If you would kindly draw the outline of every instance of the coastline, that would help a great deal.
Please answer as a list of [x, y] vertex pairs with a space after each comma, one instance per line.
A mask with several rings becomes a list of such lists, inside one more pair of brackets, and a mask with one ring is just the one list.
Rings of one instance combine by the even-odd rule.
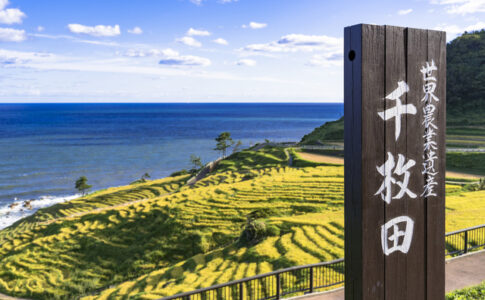
[[[20, 200], [18, 199], [10, 203], [5, 204], [0, 207], [0, 231], [10, 226], [16, 222], [20, 220], [33, 214], [40, 209], [52, 206], [53, 205], [75, 199], [81, 196], [80, 194], [73, 194], [75, 195], [59, 196], [43, 196], [38, 199], [24, 200]], [[30, 207], [26, 207], [25, 202], [30, 203]]]

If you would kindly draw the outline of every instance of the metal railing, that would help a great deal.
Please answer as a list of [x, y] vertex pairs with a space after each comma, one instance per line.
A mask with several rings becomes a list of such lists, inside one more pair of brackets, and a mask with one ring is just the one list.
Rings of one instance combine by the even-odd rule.
[[452, 232], [446, 234], [445, 241], [446, 256], [454, 255], [458, 255], [465, 254], [472, 250], [485, 247], [485, 224], [481, 225], [456, 231]]
[[[344, 258], [337, 260], [308, 265], [298, 266], [279, 270], [217, 285], [163, 298], [162, 300], [239, 300], [245, 299], [256, 300], [262, 300], [279, 299], [294, 294], [301, 294], [312, 293], [318, 291], [344, 283]], [[472, 250], [480, 248], [485, 248], [485, 224], [478, 226], [469, 228], [453, 232], [447, 233], [445, 237], [445, 256], [451, 256], [465, 254]]]
[[344, 281], [344, 259], [339, 259], [333, 261], [301, 266], [287, 268], [264, 274], [254, 276], [197, 290], [163, 298], [163, 300], [177, 299], [182, 300], [236, 300], [244, 299], [259, 300], [280, 299], [291, 294], [302, 293], [312, 293], [319, 290], [343, 283]]

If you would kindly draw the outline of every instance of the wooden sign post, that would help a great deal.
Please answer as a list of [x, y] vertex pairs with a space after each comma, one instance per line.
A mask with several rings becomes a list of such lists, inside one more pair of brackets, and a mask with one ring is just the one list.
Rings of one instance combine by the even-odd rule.
[[422, 299], [435, 300], [444, 299], [445, 261], [445, 147], [446, 37], [445, 32], [388, 26], [366, 25], [362, 24], [345, 28], [344, 66], [345, 80], [345, 285], [345, 296], [347, 300], [367, 299], [371, 300]]

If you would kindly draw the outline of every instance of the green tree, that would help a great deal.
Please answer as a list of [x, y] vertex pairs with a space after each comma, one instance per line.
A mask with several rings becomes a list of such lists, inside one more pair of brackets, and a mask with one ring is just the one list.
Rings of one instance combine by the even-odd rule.
[[227, 149], [233, 145], [235, 143], [234, 142], [229, 132], [223, 132], [214, 140], [217, 142], [216, 147], [214, 150], [221, 151], [223, 158], [225, 158]]
[[450, 118], [447, 118], [448, 123], [454, 125], [481, 124], [485, 123], [483, 116], [485, 112], [485, 30], [466, 32], [452, 41], [447, 46], [447, 85], [446, 98], [447, 112]]
[[92, 186], [87, 184], [87, 179], [85, 176], [81, 176], [78, 180], [76, 180], [75, 184], [75, 188], [82, 193], [83, 197], [85, 195], [86, 191], [92, 187]]
[[191, 155], [190, 158], [190, 162], [194, 165], [194, 169], [202, 168], [203, 166], [203, 164], [200, 157], [195, 155]]
[[150, 177], [149, 173], [144, 173], [141, 178], [142, 181], [144, 181], [148, 180], [151, 176]]

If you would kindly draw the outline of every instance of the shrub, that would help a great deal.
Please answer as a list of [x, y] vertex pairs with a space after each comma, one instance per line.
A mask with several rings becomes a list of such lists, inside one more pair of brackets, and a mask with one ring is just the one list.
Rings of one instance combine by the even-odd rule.
[[265, 223], [261, 221], [255, 220], [250, 220], [246, 225], [240, 236], [239, 241], [239, 243], [244, 244], [242, 245], [254, 244], [262, 240], [267, 234], [267, 227]]
[[275, 225], [268, 225], [266, 230], [267, 236], [280, 236], [281, 232], [279, 227]]
[[479, 299], [485, 299], [485, 281], [480, 284], [476, 286], [455, 291], [450, 293], [446, 295], [446, 300], [458, 300]]
[[253, 173], [249, 173], [245, 175], [242, 178], [243, 181], [250, 180], [251, 180], [257, 177], [257, 174]]
[[248, 219], [253, 219], [251, 220], [266, 218], [279, 215], [279, 213], [277, 209], [270, 207], [264, 207], [266, 208], [261, 208], [253, 211], [251, 212], [247, 215]]
[[170, 176], [170, 177], [174, 177], [182, 175], [186, 175], [190, 173], [186, 170], [184, 169], [179, 171], [173, 172]]

